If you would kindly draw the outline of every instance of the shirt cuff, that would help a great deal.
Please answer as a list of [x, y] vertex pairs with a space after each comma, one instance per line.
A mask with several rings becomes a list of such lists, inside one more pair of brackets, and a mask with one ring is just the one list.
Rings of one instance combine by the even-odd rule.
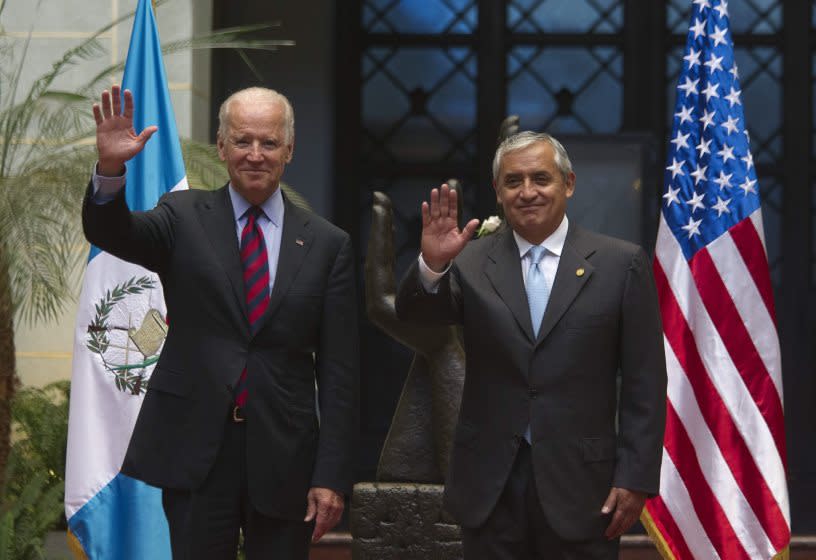
[[451, 264], [449, 263], [445, 270], [440, 273], [434, 271], [428, 266], [421, 253], [418, 258], [419, 274], [420, 282], [424, 290], [428, 293], [434, 294], [437, 292], [439, 283], [443, 276], [450, 270]]
[[97, 204], [104, 204], [113, 200], [125, 186], [125, 174], [111, 177], [99, 175], [97, 171], [97, 166], [95, 164], [92, 179], [94, 192], [92, 198], [93, 202]]

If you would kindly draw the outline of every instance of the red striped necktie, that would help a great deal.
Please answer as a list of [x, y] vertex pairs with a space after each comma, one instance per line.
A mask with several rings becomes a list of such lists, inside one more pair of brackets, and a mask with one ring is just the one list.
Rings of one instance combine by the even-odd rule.
[[[259, 206], [252, 206], [246, 213], [247, 221], [242, 231], [240, 249], [245, 290], [245, 297], [249, 321], [252, 334], [256, 333], [260, 325], [260, 320], [267, 308], [270, 300], [269, 285], [269, 266], [266, 246], [263, 233], [257, 220], [264, 213]], [[245, 367], [242, 372], [235, 392], [236, 396], [235, 401], [237, 406], [243, 406], [247, 399], [248, 394], [246, 386], [247, 371]]]

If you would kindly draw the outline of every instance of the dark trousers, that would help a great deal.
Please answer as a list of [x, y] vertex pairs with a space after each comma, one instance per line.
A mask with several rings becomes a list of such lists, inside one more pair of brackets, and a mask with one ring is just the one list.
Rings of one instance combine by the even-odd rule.
[[[272, 518], [263, 515], [254, 509], [249, 499], [246, 472], [246, 443], [245, 424], [228, 421], [221, 448], [211, 471], [201, 487], [193, 491], [164, 489], [162, 500], [170, 531], [173, 560], [235, 560], [238, 550], [239, 530], [243, 529], [246, 560], [277, 559], [307, 560], [313, 524]], [[304, 517], [306, 506], [306, 496], [304, 496]]]
[[562, 540], [550, 527], [541, 508], [532, 467], [530, 445], [522, 443], [506, 485], [495, 508], [482, 526], [475, 529], [463, 529], [464, 560], [612, 560], [618, 558], [619, 539], [610, 541], [603, 537], [588, 541], [574, 542]]

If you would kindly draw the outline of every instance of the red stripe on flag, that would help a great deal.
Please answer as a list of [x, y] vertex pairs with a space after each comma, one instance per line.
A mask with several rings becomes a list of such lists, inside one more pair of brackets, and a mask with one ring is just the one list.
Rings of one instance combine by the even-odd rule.
[[648, 500], [646, 507], [649, 511], [653, 522], [656, 528], [661, 534], [674, 556], [676, 560], [694, 559], [683, 535], [670, 512], [667, 508], [661, 496], [657, 496]]
[[759, 292], [771, 318], [776, 324], [775, 308], [767, 258], [762, 241], [751, 219], [744, 219], [731, 228], [729, 232]]
[[706, 370], [697, 348], [691, 331], [670, 287], [659, 260], [655, 259], [653, 268], [660, 304], [664, 333], [686, 375], [704, 419], [717, 443], [743, 494], [760, 521], [774, 546], [780, 549], [786, 545], [789, 539], [789, 529], [782, 513], [742, 436], [735, 424]]
[[705, 307], [715, 326], [735, 366], [770, 430], [780, 456], [784, 462], [785, 452], [784, 419], [782, 404], [772, 380], [730, 295], [707, 249], [702, 249], [689, 262], [692, 274]]
[[706, 480], [697, 458], [694, 447], [671, 402], [667, 400], [667, 413], [665, 447], [687, 489], [697, 515], [710, 540], [720, 556], [725, 559], [750, 558], [736, 534], [719, 501]]

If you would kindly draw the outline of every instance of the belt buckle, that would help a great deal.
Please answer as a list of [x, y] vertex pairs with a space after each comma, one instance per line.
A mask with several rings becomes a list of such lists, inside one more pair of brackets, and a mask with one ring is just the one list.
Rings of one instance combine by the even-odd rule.
[[238, 423], [245, 422], [245, 418], [242, 414], [242, 407], [235, 405], [232, 411], [232, 418], [233, 422]]

